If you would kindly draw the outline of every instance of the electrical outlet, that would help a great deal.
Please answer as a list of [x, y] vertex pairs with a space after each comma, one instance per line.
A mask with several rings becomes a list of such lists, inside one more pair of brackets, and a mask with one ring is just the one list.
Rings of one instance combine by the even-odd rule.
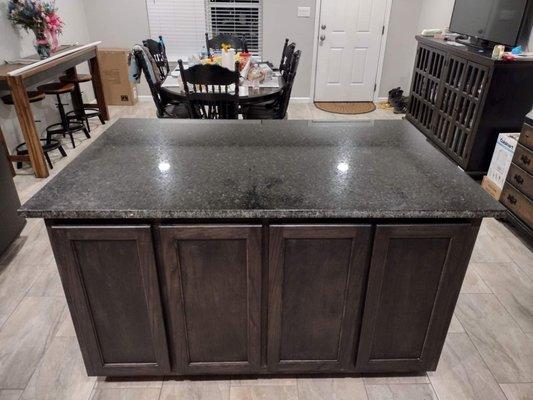
[[303, 18], [310, 18], [311, 14], [311, 7], [298, 7], [298, 17]]

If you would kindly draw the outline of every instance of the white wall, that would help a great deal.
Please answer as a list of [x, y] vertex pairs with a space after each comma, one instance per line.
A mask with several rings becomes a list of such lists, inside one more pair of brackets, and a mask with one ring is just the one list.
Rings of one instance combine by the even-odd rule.
[[[282, 46], [286, 37], [296, 42], [303, 54], [297, 79], [293, 92], [293, 96], [302, 97], [309, 97], [311, 82], [314, 31], [315, 0], [264, 0], [263, 10], [264, 14], [263, 24], [264, 28], [264, 58], [278, 64], [281, 57]], [[103, 40], [103, 47], [115, 47], [128, 48], [150, 36], [146, 4], [146, 0], [115, 0], [111, 2], [106, 0], [83, 0], [89, 24], [89, 32], [91, 40]], [[297, 18], [297, 6], [311, 6], [311, 18]], [[150, 93], [144, 84], [138, 89], [141, 95]]]
[[402, 87], [407, 95], [410, 89], [412, 74], [416, 52], [417, 43], [414, 37], [426, 28], [435, 28], [442, 29], [448, 27], [453, 9], [454, 0], [392, 0], [392, 6], [383, 69], [379, 94], [379, 98], [386, 98], [390, 89], [397, 87]]
[[[315, 14], [316, 0], [264, 0], [263, 5], [263, 53], [264, 59], [273, 62], [275, 66], [280, 63], [282, 49], [285, 39], [288, 38], [296, 43], [298, 49], [302, 51], [302, 56], [292, 94], [293, 97], [309, 97], [312, 85], [312, 74], [315, 20]], [[311, 18], [298, 18], [297, 13], [298, 7], [311, 7]]]
[[424, 0], [392, 0], [392, 5], [387, 38], [381, 79], [379, 91], [379, 98], [388, 98], [388, 91], [397, 87], [402, 87], [405, 91], [409, 91], [412, 74], [412, 69], [416, 52], [416, 44], [415, 36], [418, 32], [418, 25], [422, 4]]
[[[0, 0], [0, 61], [14, 59], [27, 56], [35, 53], [32, 34], [22, 32], [12, 26], [6, 17], [7, 0]], [[60, 14], [65, 23], [64, 33], [60, 38], [60, 43], [67, 44], [76, 42], [85, 43], [89, 41], [89, 35], [87, 27], [86, 18], [82, 0], [55, 0]], [[11, 151], [20, 143], [24, 141], [13, 106], [7, 106], [0, 102], [0, 125], [5, 136], [8, 147]], [[48, 98], [42, 102], [32, 104], [35, 119], [42, 120], [37, 125], [38, 131], [43, 131], [46, 126], [59, 121], [59, 117], [52, 98]], [[86, 98], [89, 100], [93, 97], [92, 93], [89, 89]], [[81, 67], [79, 71], [84, 72], [89, 69]], [[71, 100], [65, 99], [69, 104]], [[8, 93], [0, 93], [1, 96]], [[83, 90], [88, 89], [84, 86]]]
[[84, 5], [87, 19], [90, 38], [94, 41], [99, 40], [103, 42], [102, 47], [111, 47], [130, 48], [134, 45], [149, 37], [149, 30], [146, 4], [146, 0], [80, 0]]

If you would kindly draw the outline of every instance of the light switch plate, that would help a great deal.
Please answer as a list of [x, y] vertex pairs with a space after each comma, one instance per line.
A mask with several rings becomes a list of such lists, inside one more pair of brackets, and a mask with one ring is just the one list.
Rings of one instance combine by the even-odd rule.
[[309, 18], [311, 15], [311, 7], [298, 7], [298, 17], [303, 18]]

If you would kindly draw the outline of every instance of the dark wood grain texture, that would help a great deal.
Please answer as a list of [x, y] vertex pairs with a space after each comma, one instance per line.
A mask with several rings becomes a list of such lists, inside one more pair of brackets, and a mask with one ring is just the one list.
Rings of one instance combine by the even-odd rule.
[[159, 375], [170, 371], [166, 337], [160, 299], [160, 294], [151, 237], [150, 226], [105, 226], [69, 227], [49, 226], [48, 229], [64, 289], [89, 375], [119, 376], [124, 375]]
[[531, 229], [533, 228], [533, 200], [520, 191], [512, 185], [507, 182], [504, 186], [501, 196], [500, 201], [503, 204], [514, 214], [519, 218]]
[[261, 226], [159, 226], [162, 267], [166, 284], [167, 316], [170, 323], [176, 362], [175, 370], [184, 373], [249, 373], [259, 370], [261, 349]]
[[371, 227], [367, 225], [342, 225], [281, 226], [273, 225], [270, 230], [268, 335], [268, 366], [271, 371], [313, 372], [320, 371], [349, 371], [354, 369], [355, 347], [357, 340], [368, 262], [367, 257], [370, 243]]
[[466, 47], [453, 46], [443, 41], [417, 36], [419, 44], [416, 56], [411, 89], [411, 97], [406, 118], [425, 134], [430, 140], [467, 172], [473, 175], [479, 175], [488, 169], [498, 134], [502, 132], [515, 132], [520, 130], [524, 116], [530, 110], [533, 99], [533, 80], [529, 78], [533, 72], [533, 62], [526, 60], [511, 62], [492, 60], [490, 55], [478, 52]]
[[519, 141], [520, 145], [521, 144], [525, 147], [531, 150], [533, 150], [533, 126], [529, 125], [530, 124], [525, 123], [522, 130]]
[[99, 225], [68, 224], [46, 221], [66, 296], [88, 373], [106, 376], [333, 373], [397, 373], [422, 372], [436, 368], [479, 228], [480, 219], [444, 222], [421, 220], [411, 224], [389, 224], [379, 221], [356, 224], [338, 224], [334, 220], [317, 223], [258, 225], [227, 221], [184, 225], [152, 221], [153, 226], [117, 221]]
[[430, 370], [436, 367], [460, 289], [468, 264], [478, 230], [478, 223], [472, 225], [468, 224], [446, 225], [378, 225], [374, 242], [357, 363], [357, 372], [412, 372]]
[[530, 174], [533, 174], [533, 151], [524, 146], [519, 143], [515, 151], [513, 159], [513, 163], [522, 169]]

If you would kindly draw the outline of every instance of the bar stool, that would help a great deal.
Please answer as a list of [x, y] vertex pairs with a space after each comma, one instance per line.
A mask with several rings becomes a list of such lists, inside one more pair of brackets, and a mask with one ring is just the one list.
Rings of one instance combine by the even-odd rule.
[[[44, 155], [50, 169], [54, 168], [48, 153], [57, 149], [63, 157], [66, 157], [67, 155], [60, 141], [55, 139], [48, 138], [46, 139], [40, 139]], [[8, 159], [12, 162], [16, 162], [18, 169], [22, 168], [22, 162], [30, 162], [26, 142], [19, 144], [16, 148], [17, 156], [12, 156], [8, 154]], [[41, 91], [28, 91], [27, 95], [30, 103], [40, 102], [45, 99], [45, 94]], [[15, 105], [11, 94], [1, 97], [2, 101], [7, 105]]]
[[82, 121], [69, 119], [66, 114], [63, 103], [61, 101], [61, 94], [72, 93], [75, 91], [75, 86], [71, 83], [55, 82], [39, 86], [38, 89], [46, 94], [55, 95], [57, 99], [57, 106], [60, 114], [61, 122], [56, 124], [51, 125], [46, 128], [47, 134], [47, 139], [50, 139], [54, 135], [62, 134], [64, 138], [66, 134], [69, 135], [73, 148], [75, 148], [75, 142], [73, 137], [73, 133], [83, 131], [88, 139], [92, 137]]
[[70, 119], [74, 119], [84, 121], [89, 132], [91, 131], [89, 123], [89, 118], [99, 118], [100, 122], [105, 126], [105, 121], [101, 114], [99, 109], [97, 106], [85, 105], [81, 96], [81, 92], [80, 83], [91, 82], [93, 77], [89, 74], [77, 74], [75, 75], [66, 75], [59, 78], [60, 82], [75, 84], [75, 90], [73, 94], [76, 98], [76, 100], [81, 109], [70, 111], [67, 115]]

